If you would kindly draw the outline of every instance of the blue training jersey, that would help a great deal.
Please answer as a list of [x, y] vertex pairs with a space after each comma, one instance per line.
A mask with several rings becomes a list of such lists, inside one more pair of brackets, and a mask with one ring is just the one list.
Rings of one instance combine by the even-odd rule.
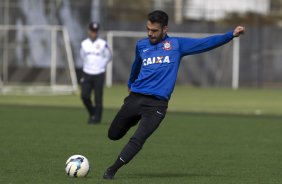
[[139, 93], [147, 95], [152, 95], [160, 99], [169, 100], [174, 88], [176, 82], [177, 74], [181, 59], [183, 56], [201, 53], [213, 49], [222, 45], [228, 42], [233, 39], [233, 32], [229, 32], [221, 35], [216, 35], [203, 38], [192, 38], [170, 37], [166, 35], [159, 44], [151, 44], [148, 38], [143, 39], [138, 41], [136, 45], [135, 55], [135, 59], [132, 66], [130, 77], [128, 83], [128, 88], [133, 92]]

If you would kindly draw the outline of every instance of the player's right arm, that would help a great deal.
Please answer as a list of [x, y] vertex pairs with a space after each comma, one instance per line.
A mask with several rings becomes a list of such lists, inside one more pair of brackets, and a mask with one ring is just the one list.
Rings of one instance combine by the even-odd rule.
[[81, 44], [80, 51], [80, 55], [84, 62], [85, 59], [85, 56], [86, 54], [83, 48], [83, 41]]
[[136, 80], [139, 74], [141, 68], [142, 62], [142, 61], [138, 48], [137, 44], [136, 46], [135, 51], [135, 57], [134, 61], [132, 65], [130, 76], [128, 82], [128, 91], [130, 92], [131, 87], [132, 83]]

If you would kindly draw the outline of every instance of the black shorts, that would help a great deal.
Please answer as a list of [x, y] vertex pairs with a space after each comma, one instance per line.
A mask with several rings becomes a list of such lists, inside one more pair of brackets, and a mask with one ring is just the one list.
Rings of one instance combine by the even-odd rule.
[[145, 95], [131, 92], [125, 99], [124, 103], [114, 119], [109, 129], [108, 135], [110, 139], [115, 140], [122, 138], [131, 127], [136, 125], [140, 121], [138, 127], [133, 136], [133, 138], [137, 139], [142, 145], [150, 135], [157, 129], [161, 122], [165, 117], [168, 104], [168, 101], [160, 100], [153, 96], [149, 95]]

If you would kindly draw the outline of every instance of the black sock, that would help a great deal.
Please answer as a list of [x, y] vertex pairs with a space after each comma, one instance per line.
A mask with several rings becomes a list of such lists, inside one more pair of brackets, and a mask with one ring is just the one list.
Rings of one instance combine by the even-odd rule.
[[113, 165], [108, 168], [115, 173], [116, 172], [118, 172], [116, 171], [126, 163], [119, 157], [118, 158]]
[[128, 143], [123, 149], [120, 154], [120, 158], [122, 158], [125, 163], [127, 163], [131, 161], [141, 149], [142, 148], [142, 144], [137, 139], [133, 138], [131, 138]]
[[109, 167], [110, 171], [114, 173], [115, 174], [119, 168], [120, 168], [127, 163], [141, 150], [142, 146], [136, 139], [132, 138], [131, 138], [127, 145], [124, 147], [120, 154], [120, 155], [113, 165]]

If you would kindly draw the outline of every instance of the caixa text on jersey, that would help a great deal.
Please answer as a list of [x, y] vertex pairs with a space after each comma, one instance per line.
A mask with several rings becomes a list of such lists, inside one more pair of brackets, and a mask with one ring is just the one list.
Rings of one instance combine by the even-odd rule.
[[169, 63], [170, 63], [170, 59], [169, 56], [159, 56], [157, 57], [151, 57], [144, 59], [143, 60], [143, 66], [145, 66], [153, 64]]

